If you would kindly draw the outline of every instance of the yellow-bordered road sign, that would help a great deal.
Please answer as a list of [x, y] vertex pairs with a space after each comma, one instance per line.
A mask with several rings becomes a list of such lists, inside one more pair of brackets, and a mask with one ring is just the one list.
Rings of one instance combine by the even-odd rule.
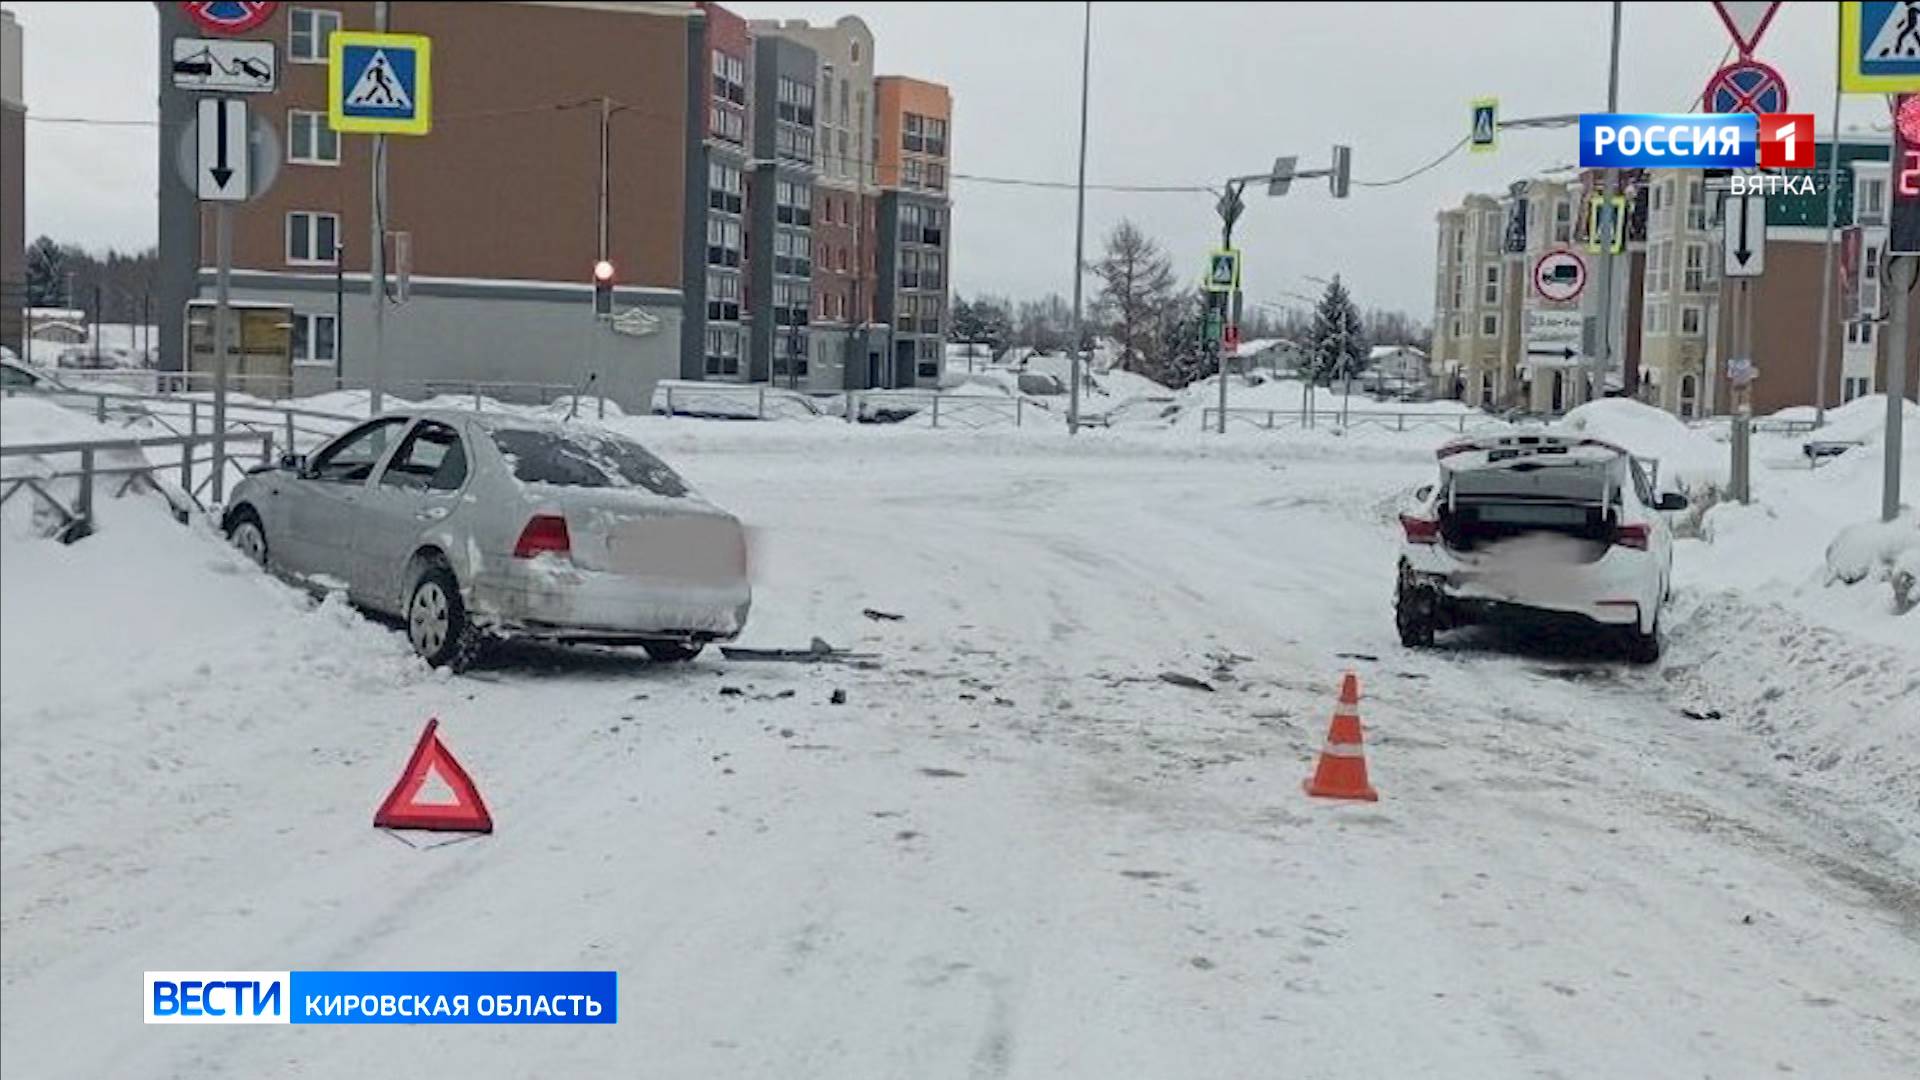
[[381, 134], [425, 135], [431, 129], [431, 39], [420, 35], [335, 30], [329, 41], [328, 87], [329, 123], [336, 131]]
[[1891, 93], [1920, 92], [1920, 4], [1908, 2], [1841, 2], [1840, 75], [1842, 91], [1853, 93]]
[[1590, 195], [1587, 236], [1587, 251], [1597, 255], [1605, 250], [1615, 255], [1624, 252], [1627, 227], [1627, 198], [1623, 195], [1607, 196], [1603, 194]]
[[1483, 98], [1471, 101], [1469, 148], [1471, 152], [1484, 153], [1494, 152], [1497, 147], [1497, 98]]
[[1219, 293], [1233, 292], [1239, 289], [1241, 279], [1240, 272], [1240, 252], [1236, 249], [1219, 249], [1210, 253], [1208, 267], [1204, 282], [1205, 289], [1210, 292]]

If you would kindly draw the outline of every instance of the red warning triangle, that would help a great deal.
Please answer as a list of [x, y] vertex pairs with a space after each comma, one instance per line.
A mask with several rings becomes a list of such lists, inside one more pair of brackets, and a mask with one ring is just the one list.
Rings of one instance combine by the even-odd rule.
[[[402, 775], [377, 812], [374, 821], [375, 827], [487, 833], [492, 832], [492, 820], [474, 783], [436, 736], [438, 720], [430, 719]], [[436, 778], [452, 792], [453, 802], [418, 802], [420, 794], [429, 781]]]

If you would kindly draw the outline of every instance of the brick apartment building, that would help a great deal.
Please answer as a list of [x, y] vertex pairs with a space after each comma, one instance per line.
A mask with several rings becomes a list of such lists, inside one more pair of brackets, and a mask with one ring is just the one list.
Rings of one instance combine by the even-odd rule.
[[[902, 307], [898, 272], [934, 239], [946, 254], [945, 89], [918, 82], [941, 100], [941, 188], [889, 189], [870, 166], [882, 115], [870, 33], [859, 20], [755, 26], [715, 3], [388, 3], [388, 28], [434, 40], [433, 130], [427, 136], [388, 138], [388, 268], [400, 233], [411, 251], [411, 299], [386, 312], [387, 383], [402, 394], [433, 380], [582, 384], [588, 377], [628, 407], [643, 407], [660, 378], [776, 383], [815, 390], [932, 384], [938, 373], [878, 358], [939, 356], [946, 303], [944, 276], [912, 278], [913, 304]], [[244, 303], [286, 305], [295, 369], [360, 385], [368, 379], [370, 138], [332, 133], [326, 122], [326, 39], [336, 29], [372, 29], [373, 3], [284, 4], [248, 38], [274, 41], [282, 63], [279, 89], [246, 100], [273, 124], [282, 145], [279, 177], [268, 193], [234, 211], [234, 297]], [[189, 303], [213, 294], [211, 219], [172, 164], [198, 95], [170, 87], [171, 39], [199, 35], [173, 3], [160, 2], [160, 194], [162, 366], [180, 368], [187, 354]], [[591, 319], [589, 275], [602, 231], [600, 156], [603, 111], [608, 151], [604, 224], [619, 316], [609, 324]], [[913, 219], [913, 235], [883, 219], [888, 212]], [[912, 151], [902, 118], [895, 157]]]

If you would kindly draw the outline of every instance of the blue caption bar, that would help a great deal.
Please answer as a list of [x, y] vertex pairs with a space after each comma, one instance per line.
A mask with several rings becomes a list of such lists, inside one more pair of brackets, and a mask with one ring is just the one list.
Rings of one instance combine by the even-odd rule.
[[1751, 168], [1757, 164], [1758, 122], [1754, 113], [1729, 114], [1584, 114], [1580, 126], [1580, 162], [1582, 167], [1623, 168]]
[[617, 1020], [617, 973], [612, 971], [519, 971], [407, 972], [291, 971], [289, 1021], [295, 1024], [614, 1024]]

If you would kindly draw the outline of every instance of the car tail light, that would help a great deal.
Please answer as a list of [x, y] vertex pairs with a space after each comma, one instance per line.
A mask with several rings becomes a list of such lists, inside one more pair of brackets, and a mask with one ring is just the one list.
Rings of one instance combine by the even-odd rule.
[[532, 559], [543, 553], [570, 556], [570, 536], [564, 516], [549, 514], [540, 514], [532, 517], [523, 530], [517, 542], [513, 553], [515, 558]]
[[1623, 524], [1616, 527], [1614, 535], [1614, 544], [1621, 546], [1641, 550], [1647, 550], [1649, 546], [1650, 528], [1647, 524]]
[[1440, 529], [1438, 521], [1401, 514], [1400, 519], [1408, 543], [1432, 545], [1439, 541]]

